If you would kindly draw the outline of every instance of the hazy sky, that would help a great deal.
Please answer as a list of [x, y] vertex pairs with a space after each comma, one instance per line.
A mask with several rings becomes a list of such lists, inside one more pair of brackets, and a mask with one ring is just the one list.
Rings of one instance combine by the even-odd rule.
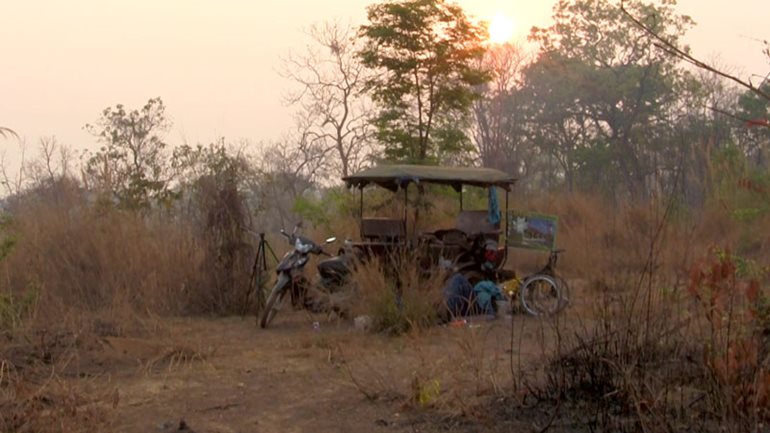
[[[208, 142], [222, 135], [234, 140], [245, 138], [255, 142], [278, 138], [292, 126], [291, 108], [283, 106], [282, 97], [292, 85], [277, 74], [281, 58], [291, 50], [301, 51], [307, 41], [303, 30], [315, 22], [332, 19], [362, 23], [369, 0], [218, 0], [0, 0], [0, 125], [14, 129], [33, 147], [40, 136], [55, 135], [59, 141], [77, 148], [92, 147], [96, 141], [81, 129], [84, 124], [95, 121], [103, 108], [120, 103], [132, 108], [139, 107], [151, 97], [162, 96], [174, 125], [167, 138], [173, 145], [183, 141]], [[687, 38], [697, 56], [708, 58], [719, 55], [723, 64], [743, 69], [741, 76], [768, 73], [770, 67], [755, 39], [770, 39], [770, 6], [768, 0], [680, 0], [678, 9], [699, 23]], [[548, 25], [554, 0], [459, 0], [469, 14], [487, 20], [498, 14], [509, 16], [522, 37], [532, 25]]]

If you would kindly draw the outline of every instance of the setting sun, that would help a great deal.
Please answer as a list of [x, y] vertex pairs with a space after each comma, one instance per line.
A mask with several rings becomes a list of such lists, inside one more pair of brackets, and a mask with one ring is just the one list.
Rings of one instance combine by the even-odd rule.
[[514, 25], [513, 20], [508, 17], [501, 14], [497, 14], [492, 19], [489, 26], [489, 41], [492, 43], [500, 44], [508, 42], [512, 39], [514, 32]]

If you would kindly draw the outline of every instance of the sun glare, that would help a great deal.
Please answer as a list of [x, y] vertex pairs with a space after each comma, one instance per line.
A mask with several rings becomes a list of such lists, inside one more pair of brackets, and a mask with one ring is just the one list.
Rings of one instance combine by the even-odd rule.
[[492, 19], [489, 25], [489, 40], [491, 43], [500, 44], [511, 41], [514, 33], [514, 23], [510, 18], [501, 14], [497, 14]]

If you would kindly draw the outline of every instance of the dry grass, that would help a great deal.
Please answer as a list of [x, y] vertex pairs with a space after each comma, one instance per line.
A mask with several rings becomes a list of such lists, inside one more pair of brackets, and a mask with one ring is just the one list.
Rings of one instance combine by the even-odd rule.
[[[347, 373], [368, 398], [393, 398], [415, 407], [432, 407], [446, 412], [485, 420], [492, 412], [509, 418], [510, 412], [488, 411], [489, 402], [505, 396], [505, 404], [520, 408], [518, 412], [537, 411], [536, 429], [560, 428], [567, 430], [589, 426], [598, 431], [683, 431], [694, 428], [704, 431], [761, 431], [768, 422], [770, 354], [766, 353], [770, 296], [770, 219], [762, 216], [748, 223], [738, 220], [721, 204], [698, 210], [679, 209], [673, 202], [652, 201], [635, 206], [613, 206], [596, 198], [576, 195], [521, 200], [517, 207], [560, 216], [559, 246], [568, 250], [558, 270], [575, 286], [578, 298], [565, 314], [536, 324], [543, 363], [535, 366], [518, 363], [515, 337], [524, 331], [512, 328], [511, 357], [505, 362], [490, 361], [483, 351], [484, 335], [474, 335], [458, 340], [458, 350], [450, 365], [429, 355], [430, 332], [419, 326], [410, 332], [404, 350], [409, 352], [410, 373], [379, 361], [376, 357], [350, 362]], [[357, 281], [363, 285], [360, 311], [386, 318], [398, 318], [394, 295], [396, 291], [379, 265], [369, 265], [358, 272]], [[546, 259], [542, 254], [513, 251], [508, 262], [524, 274], [540, 268]], [[381, 320], [380, 330], [392, 330], [397, 320]], [[715, 246], [736, 252], [729, 255]]]
[[[768, 265], [768, 239], [746, 239], [746, 233], [762, 233], [768, 219], [759, 219], [744, 226], [718, 207], [698, 213], [676, 212], [670, 203], [648, 203], [644, 207], [620, 209], [609, 214], [608, 208], [588, 199], [577, 202], [565, 201], [550, 208], [561, 217], [561, 245], [567, 248], [564, 274], [584, 278], [583, 293], [593, 300], [568, 310], [566, 319], [554, 318], [550, 328], [558, 343], [546, 351], [547, 366], [524, 379], [534, 398], [553, 414], [551, 423], [569, 429], [588, 425], [599, 431], [741, 431], [759, 431], [768, 421], [766, 397], [768, 358], [763, 349], [766, 323], [760, 320], [770, 295], [766, 270], [750, 276], [740, 269], [761, 269]], [[725, 245], [742, 252], [736, 256], [715, 250], [714, 245]]]
[[28, 332], [7, 337], [0, 350], [0, 432], [35, 432], [92, 431], [104, 428], [109, 424], [109, 410], [112, 405], [112, 394], [104, 389], [99, 390], [85, 379], [74, 385], [71, 380], [77, 362], [78, 354], [85, 342], [71, 333], [61, 332], [53, 334]]
[[759, 283], [738, 278], [729, 259], [712, 257], [693, 270], [692, 276], [682, 287], [666, 290], [657, 285], [644, 285], [636, 289], [593, 290], [597, 301], [588, 317], [550, 324], [558, 344], [547, 351], [548, 362], [540, 373], [525, 378], [536, 400], [554, 412], [554, 419], [563, 426], [593, 425], [599, 431], [702, 431], [759, 431], [768, 421], [767, 391], [769, 359], [765, 351], [766, 319], [762, 319]]
[[[614, 206], [593, 197], [576, 195], [517, 200], [516, 207], [560, 216], [559, 245], [567, 250], [559, 269], [583, 297], [553, 322], [538, 322], [543, 362], [536, 366], [516, 364], [515, 339], [499, 341], [476, 329], [458, 330], [453, 359], [440, 359], [430, 343], [442, 301], [443, 275], [422, 276], [415, 257], [397, 253], [386, 263], [375, 261], [361, 264], [355, 271], [355, 298], [343, 300], [354, 316], [370, 315], [374, 331], [402, 336], [403, 362], [392, 366], [390, 352], [348, 361], [349, 376], [369, 398], [394, 398], [411, 407], [429, 407], [455, 415], [487, 418], [489, 402], [504, 397], [514, 404], [531, 403], [533, 397], [553, 415], [553, 425], [571, 420], [606, 431], [677, 431], [688, 425], [748, 432], [768, 423], [769, 367], [766, 347], [768, 279], [760, 270], [770, 262], [770, 218], [761, 216], [747, 224], [736, 220], [719, 204], [698, 211], [678, 209], [668, 203], [652, 201], [634, 206]], [[3, 431], [47, 431], [45, 423], [64, 426], [63, 430], [89, 430], [104, 424], [110, 397], [62, 386], [62, 368], [90, 335], [128, 337], [158, 332], [155, 317], [202, 313], [229, 313], [243, 298], [242, 288], [235, 283], [251, 253], [232, 229], [240, 223], [221, 209], [221, 204], [235, 199], [231, 191], [207, 196], [194, 216], [176, 209], [141, 214], [93, 206], [77, 188], [30, 196], [13, 204], [10, 232], [17, 244], [0, 265], [3, 293], [0, 303], [0, 319], [4, 326], [0, 348], [0, 405]], [[174, 368], [207, 359], [209, 350], [172, 337], [167, 347], [145, 360], [146, 369]], [[352, 216], [338, 218], [308, 234], [317, 241], [331, 235], [355, 237], [357, 230]], [[448, 224], [456, 204], [449, 198], [434, 205], [432, 214], [423, 213], [419, 230]], [[543, 254], [511, 251], [508, 264], [525, 275], [544, 264]], [[504, 345], [512, 350], [509, 357], [490, 356], [490, 349]], [[715, 259], [713, 246], [722, 246], [735, 254]], [[19, 359], [18, 350], [30, 355]]]
[[171, 221], [114, 210], [97, 210], [84, 203], [49, 204], [45, 202], [35, 202], [21, 205], [13, 213], [15, 231], [20, 240], [12, 253], [2, 264], [8, 287], [15, 294], [34, 284], [41, 288], [41, 308], [52, 303], [95, 312], [118, 305], [127, 304], [139, 310], [162, 312], [181, 311], [182, 294], [194, 279], [201, 262], [200, 250], [189, 230]]
[[445, 277], [444, 272], [436, 271], [427, 275], [419, 269], [420, 258], [410, 253], [394, 251], [388, 257], [380, 258], [375, 257], [358, 265], [354, 271], [352, 279], [355, 283], [355, 296], [352, 300], [351, 310], [354, 316], [366, 315], [371, 318], [373, 331], [394, 335], [427, 328], [437, 323], [443, 302], [442, 293]]
[[224, 193], [220, 198], [216, 190], [195, 202], [202, 208], [195, 212], [172, 209], [138, 213], [88, 203], [82, 190], [60, 190], [55, 201], [40, 192], [31, 193], [22, 200], [17, 200], [11, 209], [12, 225], [9, 229], [17, 241], [12, 251], [0, 264], [5, 294], [10, 299], [22, 300], [29, 291], [37, 291], [34, 321], [41, 326], [61, 327], [63, 317], [76, 316], [93, 319], [95, 329], [113, 335], [129, 333], [138, 316], [201, 313], [231, 314], [243, 306], [253, 252], [251, 244], [243, 241], [242, 222], [234, 219], [227, 211], [230, 201], [238, 201]]
[[435, 412], [441, 417], [467, 417], [489, 421], [490, 412], [483, 408], [490, 398], [496, 400], [508, 395], [512, 383], [509, 358], [503, 354], [508, 345], [507, 337], [498, 324], [494, 326], [454, 328], [436, 328], [410, 331], [395, 342], [391, 340], [363, 350], [358, 347], [338, 347], [339, 361], [351, 384], [369, 400], [380, 400], [397, 402], [405, 409]]
[[[229, 292], [211, 280], [213, 275], [220, 277], [230, 269], [221, 254], [233, 245], [215, 230], [204, 230], [195, 215], [169, 209], [146, 212], [129, 212], [87, 201], [87, 194], [73, 183], [62, 182], [32, 190], [10, 201], [11, 224], [5, 227], [3, 235], [17, 242], [0, 264], [0, 414], [0, 431], [95, 431], [108, 422], [106, 397], [79, 380], [77, 386], [72, 386], [72, 375], [93, 373], [81, 369], [89, 365], [89, 356], [102, 352], [104, 337], [159, 336], [158, 317], [197, 313], [219, 313], [231, 311], [244, 294], [239, 285], [233, 284]], [[205, 359], [205, 353], [179, 339], [173, 339], [164, 348], [143, 361], [149, 369], [172, 368]], [[106, 362], [133, 369], [131, 362], [111, 360], [95, 362], [93, 368]], [[217, 227], [217, 216], [209, 214], [204, 223], [206, 228]], [[233, 249], [234, 255], [249, 256], [249, 251]], [[224, 209], [215, 199], [209, 208]], [[236, 279], [237, 269], [230, 274]]]
[[109, 426], [108, 408], [112, 406], [112, 396], [95, 394], [79, 387], [74, 387], [67, 381], [62, 381], [53, 374], [42, 385], [34, 385], [20, 381], [9, 384], [1, 391], [2, 397], [0, 401], [0, 430], [7, 432], [29, 433], [36, 432], [82, 432], [97, 431]]

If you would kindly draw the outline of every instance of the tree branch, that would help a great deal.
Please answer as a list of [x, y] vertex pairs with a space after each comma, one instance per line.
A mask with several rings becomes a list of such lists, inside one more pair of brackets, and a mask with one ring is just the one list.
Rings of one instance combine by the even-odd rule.
[[625, 8], [624, 1], [621, 1], [620, 9], [633, 23], [643, 30], [658, 42], [653, 45], [676, 57], [699, 68], [706, 70], [731, 81], [753, 92], [766, 100], [770, 101], [770, 95], [754, 85], [735, 76], [717, 69], [694, 57], [671, 42], [661, 36], [648, 26], [635, 17]]

